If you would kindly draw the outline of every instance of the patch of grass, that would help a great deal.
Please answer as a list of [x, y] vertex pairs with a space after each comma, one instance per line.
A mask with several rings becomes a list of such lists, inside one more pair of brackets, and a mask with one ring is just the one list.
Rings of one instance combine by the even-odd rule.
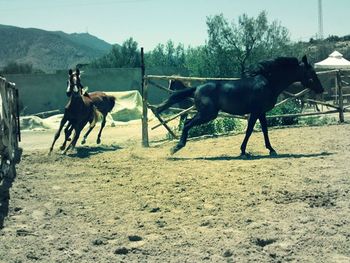
[[299, 122], [301, 125], [310, 126], [321, 126], [334, 124], [338, 123], [337, 119], [335, 117], [323, 116], [310, 116], [308, 117], [302, 117]]

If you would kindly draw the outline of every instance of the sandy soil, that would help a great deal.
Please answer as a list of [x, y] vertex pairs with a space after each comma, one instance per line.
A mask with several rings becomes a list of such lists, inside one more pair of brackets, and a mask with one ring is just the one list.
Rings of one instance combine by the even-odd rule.
[[0, 232], [0, 262], [289, 262], [350, 262], [350, 185], [349, 168], [350, 124], [316, 127], [276, 129], [270, 131], [271, 142], [279, 154], [276, 158], [269, 157], [263, 146], [263, 139], [261, 133], [254, 133], [247, 148], [254, 155], [249, 159], [239, 158], [239, 148], [243, 134], [189, 141], [185, 149], [172, 156], [168, 155], [174, 141], [156, 145], [144, 150], [140, 145], [140, 126], [135, 126], [108, 128], [103, 137], [103, 144], [98, 146], [92, 142], [93, 134], [87, 146], [79, 147], [76, 154], [61, 155], [57, 149], [50, 157], [47, 153], [54, 132], [23, 132], [23, 158], [17, 169], [18, 173], [10, 193], [11, 197], [8, 217], [5, 221], [5, 226]]

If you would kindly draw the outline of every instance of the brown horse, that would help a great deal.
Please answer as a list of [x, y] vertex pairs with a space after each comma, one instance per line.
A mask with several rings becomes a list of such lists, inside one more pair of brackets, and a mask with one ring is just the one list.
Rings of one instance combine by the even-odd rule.
[[[90, 98], [93, 104], [96, 108], [98, 112], [102, 114], [102, 121], [100, 129], [98, 134], [96, 143], [99, 144], [101, 143], [101, 137], [102, 131], [105, 126], [106, 122], [106, 117], [108, 113], [112, 110], [115, 104], [115, 97], [113, 96], [108, 95], [103, 92], [97, 91], [88, 94], [84, 94], [84, 97], [86, 97]], [[59, 149], [64, 150], [66, 146], [66, 142], [70, 140], [70, 136], [73, 129], [73, 126], [69, 123], [65, 129], [64, 131], [65, 133], [65, 141]], [[94, 126], [90, 125], [90, 127], [83, 137], [82, 144], [85, 144], [87, 138], [90, 133], [94, 127]], [[80, 76], [78, 82], [79, 84], [80, 82]]]
[[82, 95], [79, 81], [79, 77], [80, 73], [78, 69], [74, 72], [70, 69], [69, 71], [69, 75], [67, 91], [70, 95], [70, 99], [68, 103], [65, 108], [64, 115], [60, 123], [59, 128], [54, 137], [53, 143], [50, 148], [49, 155], [52, 151], [56, 141], [59, 137], [62, 129], [66, 122], [69, 122], [75, 132], [74, 136], [69, 146], [63, 151], [64, 155], [71, 147], [74, 148], [82, 130], [85, 125], [90, 121], [90, 128], [95, 126], [97, 119], [97, 113], [95, 107], [92, 102], [90, 98]]

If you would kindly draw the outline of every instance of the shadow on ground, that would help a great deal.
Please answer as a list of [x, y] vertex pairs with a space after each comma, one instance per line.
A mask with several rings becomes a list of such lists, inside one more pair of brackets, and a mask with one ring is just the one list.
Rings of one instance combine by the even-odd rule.
[[289, 158], [291, 159], [296, 158], [294, 159], [303, 158], [314, 158], [324, 156], [329, 156], [333, 154], [334, 153], [322, 152], [321, 153], [305, 154], [280, 154], [272, 156], [268, 155], [256, 155], [240, 156], [242, 155], [236, 156], [228, 156], [224, 155], [224, 156], [202, 157], [169, 157], [166, 159], [174, 161], [191, 160], [201, 160], [216, 161], [220, 161], [241, 160], [249, 160], [270, 159], [280, 159]]
[[78, 147], [76, 148], [76, 152], [67, 154], [67, 156], [72, 157], [87, 158], [93, 155], [100, 154], [100, 153], [114, 151], [122, 149], [123, 148], [117, 145], [99, 145], [101, 146], [97, 146], [91, 147], [92, 146]]

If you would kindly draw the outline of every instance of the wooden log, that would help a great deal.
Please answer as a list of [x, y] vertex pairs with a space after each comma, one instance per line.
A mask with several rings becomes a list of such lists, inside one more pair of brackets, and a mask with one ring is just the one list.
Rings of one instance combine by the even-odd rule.
[[155, 81], [149, 80], [148, 79], [148, 83], [157, 87], [169, 93], [173, 93], [175, 91], [169, 90], [171, 89], [166, 88], [159, 84], [154, 82]]
[[204, 81], [219, 80], [219, 81], [236, 80], [240, 78], [212, 78], [194, 77], [189, 77], [175, 76], [171, 76], [153, 75], [148, 75], [144, 77], [148, 79], [166, 80], [185, 80], [200, 81]]
[[337, 109], [338, 111], [339, 109], [339, 107], [329, 103], [324, 102], [311, 99], [306, 99], [306, 101], [314, 104], [318, 104], [333, 108]]
[[329, 70], [325, 71], [322, 71], [316, 72], [317, 75], [321, 75], [333, 73], [335, 74], [340, 71], [338, 70]]
[[[178, 137], [176, 135], [167, 124], [160, 116], [152, 107], [151, 109], [153, 113], [157, 118], [160, 122], [160, 124], [164, 126], [169, 133], [170, 133], [173, 138], [177, 139]], [[159, 124], [158, 128], [160, 126]]]
[[153, 130], [159, 127], [165, 123], [167, 123], [186, 113], [187, 113], [195, 108], [195, 106], [191, 106], [190, 108], [186, 109], [179, 113], [168, 119], [164, 120], [163, 123], [162, 123], [160, 123], [151, 128]]
[[37, 113], [33, 114], [33, 115], [38, 117], [45, 118], [49, 115], [58, 114], [60, 113], [60, 110], [58, 109], [54, 110], [53, 110], [42, 112]]
[[344, 121], [344, 113], [343, 100], [343, 96], [342, 85], [340, 73], [338, 71], [336, 81], [338, 87], [339, 103], [339, 120], [342, 124]]
[[17, 133], [18, 141], [21, 142], [21, 136], [20, 123], [20, 119], [19, 102], [19, 92], [17, 88], [16, 90], [16, 94], [15, 92], [16, 98], [16, 111], [17, 117], [16, 115], [17, 125]]
[[284, 93], [289, 96], [290, 96], [290, 97], [283, 100], [276, 104], [275, 107], [276, 107], [285, 103], [289, 101], [297, 98], [302, 96], [310, 91], [309, 89], [305, 89], [300, 92], [295, 94], [285, 91], [282, 93]]
[[141, 85], [142, 93], [142, 139], [142, 146], [145, 147], [149, 147], [148, 125], [148, 110], [147, 106], [148, 100], [148, 87], [147, 78], [145, 78], [145, 71], [144, 54], [144, 50], [145, 49], [141, 48], [141, 77], [142, 81]]
[[314, 112], [306, 113], [292, 114], [276, 115], [270, 115], [265, 117], [269, 119], [272, 118], [279, 118], [296, 117], [310, 116], [317, 115], [321, 115], [337, 113], [340, 111], [336, 110], [330, 110], [332, 111], [320, 112]]
[[283, 94], [285, 94], [291, 97], [296, 98], [297, 98], [304, 95], [305, 94], [310, 92], [310, 89], [307, 88], [297, 93], [296, 94], [285, 91], [283, 91]]

